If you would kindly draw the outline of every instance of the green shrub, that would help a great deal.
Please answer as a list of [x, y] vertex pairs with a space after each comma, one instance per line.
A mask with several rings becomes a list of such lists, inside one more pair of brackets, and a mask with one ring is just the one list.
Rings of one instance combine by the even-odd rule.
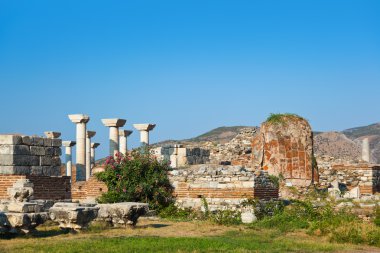
[[159, 216], [166, 219], [180, 221], [185, 221], [192, 220], [198, 217], [198, 215], [193, 209], [189, 208], [182, 208], [184, 209], [179, 208], [175, 205], [174, 204], [170, 204], [170, 205], [166, 207], [161, 209], [159, 213]]
[[270, 217], [276, 215], [274, 214], [282, 213], [284, 206], [283, 202], [279, 200], [261, 200], [249, 199], [241, 203], [245, 207], [252, 207], [254, 210], [255, 216], [256, 216], [258, 220], [260, 220], [266, 217]]
[[211, 212], [209, 216], [209, 220], [217, 224], [222, 225], [227, 225], [225, 226], [232, 225], [238, 225], [242, 223], [241, 216], [241, 212], [232, 210], [216, 210], [218, 211]]
[[374, 211], [374, 220], [373, 220], [375, 225], [378, 226], [380, 226], [380, 207], [377, 205]]
[[286, 120], [289, 119], [305, 119], [300, 116], [296, 114], [290, 113], [277, 114], [271, 113], [269, 117], [267, 118], [266, 123], [272, 124], [275, 125], [279, 125], [286, 124]]
[[104, 172], [100, 172], [96, 174], [97, 179], [105, 183], [109, 191], [105, 193], [97, 200], [101, 203], [110, 203], [130, 201], [133, 202], [148, 202], [151, 208], [158, 210], [168, 206], [173, 202], [172, 194], [173, 188], [169, 182], [168, 173], [171, 169], [169, 165], [166, 161], [159, 161], [154, 157], [150, 153], [147, 147], [132, 151], [129, 155], [124, 156], [119, 153], [112, 157], [108, 157], [105, 163], [106, 167]]

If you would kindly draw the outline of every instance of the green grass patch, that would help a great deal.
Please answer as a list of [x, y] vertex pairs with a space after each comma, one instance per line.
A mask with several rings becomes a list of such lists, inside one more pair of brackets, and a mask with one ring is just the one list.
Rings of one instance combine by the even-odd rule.
[[222, 236], [197, 238], [175, 238], [147, 237], [129, 237], [103, 238], [99, 237], [76, 239], [55, 242], [53, 238], [50, 242], [37, 242], [17, 244], [11, 249], [1, 252], [17, 252], [21, 253], [26, 252], [80, 252], [171, 252], [330, 252], [350, 248], [349, 246], [327, 243], [318, 242], [308, 239], [296, 239], [296, 237], [286, 237], [274, 231], [270, 230], [260, 231], [262, 230], [254, 231], [229, 232]]

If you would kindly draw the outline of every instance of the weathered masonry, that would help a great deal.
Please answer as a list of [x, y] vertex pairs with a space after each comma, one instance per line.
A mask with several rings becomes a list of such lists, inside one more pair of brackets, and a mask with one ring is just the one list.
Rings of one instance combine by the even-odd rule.
[[170, 179], [175, 189], [175, 195], [177, 204], [183, 207], [201, 208], [203, 199], [207, 200], [210, 210], [229, 208], [234, 208], [239, 209], [243, 201], [254, 198], [263, 199], [278, 198], [279, 192], [278, 185], [269, 178], [266, 171], [252, 171], [239, 166], [226, 166], [202, 165], [200, 166], [192, 166], [191, 169], [181, 170], [174, 170], [171, 174]]
[[14, 184], [18, 179], [28, 179], [34, 184], [35, 190], [34, 198], [45, 199], [71, 199], [70, 188], [70, 177], [64, 177], [60, 176], [61, 158], [60, 160], [62, 140], [58, 138], [60, 134], [52, 132], [46, 132], [47, 138], [35, 136], [11, 135], [0, 135], [0, 199], [7, 198], [6, 189]]

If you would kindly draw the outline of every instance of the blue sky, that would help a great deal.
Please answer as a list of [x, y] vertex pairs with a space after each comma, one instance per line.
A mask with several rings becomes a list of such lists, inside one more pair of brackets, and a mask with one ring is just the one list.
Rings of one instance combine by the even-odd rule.
[[[244, 125], [258, 125], [272, 112], [290, 112], [299, 114], [309, 119], [315, 131], [338, 130], [380, 122], [380, 1], [359, 0], [271, 1], [236, 0], [146, 1], [17, 1], [0, 0], [0, 81], [1, 133], [41, 134], [46, 130], [62, 131], [63, 139], [75, 139], [75, 126], [66, 118], [69, 113], [85, 113], [92, 117], [87, 129], [98, 131], [94, 141], [100, 142], [99, 155], [106, 155], [108, 148], [108, 129], [101, 124], [100, 118], [118, 117], [128, 119], [126, 128], [131, 129], [133, 123], [151, 122], [158, 125], [151, 135], [152, 141], [189, 138], [219, 126]], [[135, 131], [129, 140], [133, 146], [138, 145], [138, 135]]]

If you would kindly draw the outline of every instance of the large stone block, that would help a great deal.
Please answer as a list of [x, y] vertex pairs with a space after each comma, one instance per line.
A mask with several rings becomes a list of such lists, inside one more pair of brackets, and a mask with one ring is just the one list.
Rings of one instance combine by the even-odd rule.
[[53, 157], [49, 156], [41, 156], [40, 159], [40, 165], [43, 166], [51, 166], [53, 162]]
[[18, 135], [0, 135], [0, 144], [6, 144], [15, 145], [22, 144], [22, 137]]
[[62, 140], [60, 139], [52, 139], [52, 146], [55, 147], [61, 147], [62, 145]]
[[0, 174], [15, 175], [25, 175], [30, 174], [30, 167], [28, 166], [0, 166]]
[[42, 174], [45, 176], [60, 176], [61, 172], [60, 167], [58, 166], [41, 166], [42, 168]]
[[[14, 155], [30, 155], [30, 153], [29, 146], [25, 145], [17, 145], [3, 144], [5, 145], [0, 145], [0, 155], [9, 155], [7, 154]], [[1, 164], [1, 160], [0, 162]]]
[[58, 156], [62, 155], [62, 151], [61, 148], [57, 147], [55, 147], [54, 150], [54, 156]]
[[44, 146], [47, 147], [51, 147], [52, 145], [52, 139], [48, 138], [44, 138]]
[[11, 166], [9, 165], [24, 166], [35, 166], [39, 165], [39, 158], [38, 156], [24, 155], [0, 155], [0, 165]]
[[42, 156], [45, 155], [45, 148], [42, 146], [31, 146], [30, 149], [31, 156], [32, 155]]
[[53, 157], [52, 160], [52, 164], [50, 165], [55, 166], [61, 166], [61, 160], [59, 156], [55, 156], [57, 157]]
[[30, 174], [33, 175], [39, 176], [43, 175], [43, 166], [31, 166], [30, 169]]
[[48, 156], [54, 156], [55, 152], [55, 148], [53, 147], [46, 147], [45, 150], [45, 155]]
[[37, 146], [44, 146], [44, 138], [36, 136], [33, 136], [31, 137], [32, 145]]
[[32, 146], [32, 141], [31, 137], [27, 136], [22, 136], [22, 144], [30, 146], [31, 144]]

